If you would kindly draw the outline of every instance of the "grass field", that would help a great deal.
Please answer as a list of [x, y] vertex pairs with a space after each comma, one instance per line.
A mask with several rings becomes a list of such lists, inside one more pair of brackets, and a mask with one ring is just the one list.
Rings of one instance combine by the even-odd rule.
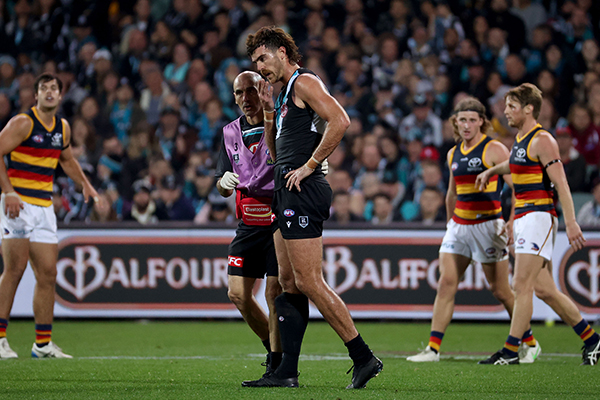
[[534, 324], [534, 334], [542, 346], [543, 354], [535, 364], [498, 367], [477, 365], [476, 361], [489, 355], [500, 348], [508, 332], [508, 324], [477, 324], [455, 323], [448, 330], [442, 348], [442, 361], [432, 364], [413, 364], [404, 359], [427, 343], [430, 324], [405, 322], [357, 323], [359, 331], [384, 363], [384, 371], [361, 391], [344, 390], [351, 377], [345, 373], [351, 365], [344, 346], [328, 325], [320, 321], [311, 322], [306, 333], [300, 364], [300, 389], [241, 388], [241, 380], [258, 378], [265, 370], [260, 364], [264, 359], [263, 347], [243, 322], [186, 321], [55, 321], [53, 340], [68, 353], [75, 355], [73, 360], [36, 360], [29, 358], [33, 336], [33, 321], [16, 320], [9, 324], [8, 337], [12, 347], [21, 357], [17, 360], [0, 360], [0, 399], [311, 399], [576, 399], [594, 399], [600, 397], [600, 368], [579, 366], [581, 342], [569, 327], [559, 325], [550, 328]]

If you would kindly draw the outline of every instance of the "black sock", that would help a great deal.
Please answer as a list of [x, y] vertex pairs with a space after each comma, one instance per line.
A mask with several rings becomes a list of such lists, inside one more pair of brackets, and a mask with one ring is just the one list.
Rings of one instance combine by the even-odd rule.
[[267, 339], [262, 341], [263, 346], [264, 346], [269, 354], [271, 351], [270, 341], [268, 337]]
[[365, 343], [360, 334], [359, 335], [345, 344], [348, 349], [350, 358], [354, 361], [354, 364], [359, 365], [366, 364], [374, 356], [366, 343]]
[[279, 352], [270, 352], [271, 356], [270, 360], [271, 364], [271, 368], [273, 371], [277, 369], [281, 363], [282, 359], [283, 353]]
[[298, 375], [298, 361], [304, 334], [308, 323], [309, 309], [308, 298], [302, 294], [292, 294], [284, 292], [275, 299], [275, 305], [278, 317], [283, 352], [282, 361], [276, 372], [277, 376], [284, 378], [294, 377]]

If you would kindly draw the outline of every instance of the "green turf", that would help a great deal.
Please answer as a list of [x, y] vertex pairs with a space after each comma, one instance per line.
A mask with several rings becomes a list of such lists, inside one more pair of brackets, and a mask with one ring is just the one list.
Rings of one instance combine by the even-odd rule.
[[8, 335], [12, 348], [22, 356], [17, 360], [0, 360], [0, 399], [130, 399], [466, 399], [590, 399], [599, 397], [600, 371], [597, 367], [581, 367], [579, 351], [581, 344], [571, 329], [563, 325], [552, 327], [534, 326], [534, 333], [542, 345], [543, 355], [535, 364], [499, 367], [477, 365], [476, 361], [500, 348], [508, 332], [508, 324], [451, 324], [442, 347], [443, 361], [432, 364], [417, 364], [406, 362], [405, 357], [424, 345], [428, 339], [429, 325], [425, 323], [358, 323], [358, 328], [365, 339], [384, 362], [384, 371], [361, 391], [349, 391], [344, 389], [351, 379], [345, 373], [351, 365], [342, 342], [324, 322], [311, 322], [306, 335], [300, 363], [300, 389], [253, 389], [240, 387], [241, 380], [258, 378], [264, 371], [262, 366], [264, 348], [242, 322], [184, 321], [153, 322], [111, 321], [59, 321], [55, 323], [53, 340], [67, 352], [77, 356], [72, 360], [32, 360], [29, 356], [33, 335], [33, 321], [14, 321], [9, 324]]

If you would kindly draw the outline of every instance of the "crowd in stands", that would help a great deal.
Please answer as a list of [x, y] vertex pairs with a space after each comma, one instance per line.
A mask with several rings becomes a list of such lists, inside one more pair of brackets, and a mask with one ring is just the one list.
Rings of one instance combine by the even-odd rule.
[[546, 129], [556, 135], [572, 192], [595, 192], [596, 198], [586, 211], [600, 221], [600, 182], [598, 175], [600, 151], [600, 3], [592, 0], [203, 0], [0, 0], [0, 120], [3, 126], [13, 116], [34, 106], [33, 80], [38, 73], [55, 72], [65, 84], [60, 114], [71, 123], [73, 153], [110, 207], [104, 209], [85, 203], [77, 187], [60, 172], [55, 180], [54, 207], [61, 222], [134, 220], [146, 225], [160, 221], [233, 222], [232, 204], [215, 191], [214, 169], [224, 125], [241, 115], [232, 95], [232, 81], [240, 71], [253, 68], [244, 48], [247, 35], [265, 25], [276, 25], [293, 35], [303, 55], [302, 65], [315, 71], [350, 115], [352, 122], [340, 146], [329, 156], [329, 181], [334, 192], [331, 221], [343, 224], [356, 221], [382, 225], [395, 221], [419, 221], [426, 225], [446, 219], [444, 201], [448, 181], [447, 152], [454, 144], [452, 127], [448, 119], [456, 102], [473, 95], [486, 105], [496, 138], [511, 148], [515, 133], [504, 118], [504, 95], [509, 88], [525, 82], [535, 83], [543, 91], [544, 101], [539, 120]]

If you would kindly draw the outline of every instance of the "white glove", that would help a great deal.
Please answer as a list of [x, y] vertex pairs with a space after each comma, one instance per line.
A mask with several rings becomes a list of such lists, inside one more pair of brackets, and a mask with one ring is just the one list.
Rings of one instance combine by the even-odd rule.
[[226, 172], [225, 172], [220, 181], [220, 186], [224, 189], [228, 190], [232, 190], [235, 189], [240, 182], [238, 178], [239, 178], [239, 175], [228, 171]]
[[327, 159], [325, 159], [321, 164], [321, 170], [324, 175], [328, 175], [329, 168]]

